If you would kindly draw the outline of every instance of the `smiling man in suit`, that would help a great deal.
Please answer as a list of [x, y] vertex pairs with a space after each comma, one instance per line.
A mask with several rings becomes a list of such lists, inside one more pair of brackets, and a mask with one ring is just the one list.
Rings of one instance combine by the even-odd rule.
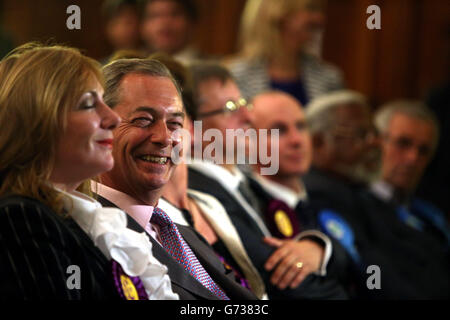
[[115, 164], [113, 170], [101, 176], [101, 184], [97, 183], [94, 188], [104, 206], [112, 206], [119, 207], [127, 213], [129, 227], [140, 232], [148, 232], [153, 245], [153, 253], [156, 258], [167, 266], [173, 289], [183, 299], [255, 299], [254, 295], [234, 281], [233, 274], [227, 272], [208, 244], [192, 228], [174, 224], [166, 213], [157, 206], [163, 187], [169, 180], [176, 166], [171, 157], [173, 148], [181, 142], [173, 132], [183, 127], [184, 114], [182, 101], [179, 87], [165, 66], [156, 60], [122, 59], [111, 63], [104, 67], [105, 83], [105, 102], [113, 108], [122, 117], [122, 122], [114, 132], [113, 153]]

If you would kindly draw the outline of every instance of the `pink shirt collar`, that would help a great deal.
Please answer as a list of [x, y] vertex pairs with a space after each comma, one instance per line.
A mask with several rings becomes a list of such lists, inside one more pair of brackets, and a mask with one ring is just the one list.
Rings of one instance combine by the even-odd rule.
[[131, 216], [141, 226], [155, 239], [158, 239], [157, 232], [150, 223], [149, 224], [154, 208], [155, 207], [148, 205], [144, 205], [135, 199], [128, 195], [122, 192], [97, 182], [92, 181], [92, 191], [103, 197], [113, 203], [122, 210]]

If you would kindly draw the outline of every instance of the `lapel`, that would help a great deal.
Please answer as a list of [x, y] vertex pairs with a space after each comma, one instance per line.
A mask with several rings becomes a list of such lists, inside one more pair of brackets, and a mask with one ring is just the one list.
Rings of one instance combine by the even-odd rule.
[[[307, 201], [299, 200], [295, 208], [291, 209], [295, 212], [296, 219], [300, 222], [301, 228], [300, 232], [309, 229], [318, 229], [316, 222], [317, 217], [315, 216], [315, 212], [309, 206]], [[275, 199], [283, 202], [289, 207], [287, 203], [284, 200], [278, 199], [271, 194], [254, 178], [250, 174], [247, 177], [249, 181], [250, 187], [258, 196], [260, 198], [264, 208], [266, 209], [272, 200], [273, 201]]]
[[[263, 236], [270, 236], [270, 233], [258, 213], [251, 214], [243, 204], [236, 197], [241, 197], [243, 201], [247, 202], [241, 195], [236, 192], [231, 192], [220, 183], [213, 178], [208, 176], [202, 172], [196, 169], [198, 168], [189, 167], [188, 176], [189, 188], [203, 192], [212, 195], [219, 200], [219, 201], [225, 208], [233, 223], [237, 220], [241, 220], [257, 234]], [[260, 223], [257, 223], [256, 219], [260, 220]], [[255, 220], [254, 215], [258, 215]]]
[[[179, 263], [175, 261], [159, 243], [149, 235], [149, 238], [152, 244], [152, 252], [155, 258], [165, 265], [167, 266], [169, 275], [171, 282], [197, 296], [210, 300], [217, 300], [219, 299], [187, 272]], [[139, 233], [146, 232], [131, 216], [127, 214], [127, 227]], [[116, 205], [97, 194], [98, 200], [104, 207], [117, 207]], [[185, 232], [181, 231], [183, 230], [182, 226], [177, 225], [183, 237], [185, 237]], [[194, 247], [190, 246], [196, 255], [198, 251], [194, 251]], [[186, 242], [191, 243], [185, 238]], [[201, 261], [202, 265], [203, 261]]]

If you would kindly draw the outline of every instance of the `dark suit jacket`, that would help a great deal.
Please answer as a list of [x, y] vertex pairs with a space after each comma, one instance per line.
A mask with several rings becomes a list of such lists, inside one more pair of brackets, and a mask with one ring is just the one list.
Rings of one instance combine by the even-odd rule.
[[[41, 203], [33, 199], [20, 196], [10, 196], [0, 199], [0, 300], [18, 299], [23, 300], [42, 300], [47, 299], [70, 300], [90, 300], [119, 299], [119, 295], [114, 286], [111, 268], [111, 264], [83, 230], [71, 218], [63, 218]], [[73, 273], [67, 273], [67, 268], [72, 265], [80, 267], [81, 283], [81, 289], [68, 289], [67, 280]]]
[[[253, 300], [257, 299], [252, 293], [235, 282], [233, 273], [225, 270], [223, 265], [207, 242], [192, 228], [176, 224], [178, 229], [195, 254], [202, 265], [216, 283], [220, 286], [230, 299], [235, 300]], [[152, 250], [153, 254], [162, 264], [166, 265], [168, 269], [168, 273], [172, 283], [172, 289], [179, 295], [181, 300], [195, 300], [200, 299], [215, 300], [219, 299], [188, 273], [177, 261], [173, 259], [161, 245], [150, 236], [149, 237], [152, 243]], [[128, 223], [128, 227], [133, 230], [139, 232], [146, 232], [134, 219], [127, 215]], [[117, 207], [114, 203], [98, 195], [98, 200], [104, 207]]]
[[[333, 248], [332, 254], [327, 266], [327, 274], [328, 276], [337, 278], [341, 284], [345, 284], [345, 287], [349, 288], [352, 284], [350, 275], [349, 274], [349, 270], [351, 262], [344, 248], [333, 237], [329, 237]], [[298, 203], [294, 210], [297, 215], [297, 218], [300, 223], [300, 232], [307, 230], [321, 230], [317, 220], [317, 212], [311, 207], [307, 201]], [[261, 186], [259, 182], [250, 175], [246, 173], [250, 188], [258, 199], [261, 208], [266, 208], [274, 198], [271, 194], [270, 194]], [[348, 289], [346, 290], [349, 292], [352, 290]]]
[[236, 201], [234, 197], [215, 180], [192, 168], [189, 168], [189, 188], [210, 194], [217, 198], [226, 209], [233, 224], [237, 230], [248, 254], [253, 263], [258, 270], [265, 283], [267, 292], [270, 299], [346, 299], [347, 295], [345, 291], [336, 279], [331, 279], [328, 277], [322, 277], [314, 275], [310, 275], [295, 289], [289, 289], [281, 290], [271, 284], [270, 280], [271, 272], [267, 272], [264, 268], [265, 263], [275, 250], [273, 247], [265, 244], [262, 240], [264, 235], [251, 217], [247, 214], [245, 209]]
[[[411, 228], [398, 219], [394, 208], [376, 199], [360, 185], [355, 185], [338, 179], [322, 171], [313, 168], [303, 179], [308, 191], [309, 203], [318, 212], [324, 209], [332, 210], [343, 218], [350, 226], [354, 234], [355, 246], [361, 257], [364, 268], [354, 273], [359, 295], [366, 298], [395, 299], [420, 299], [449, 298], [449, 269], [448, 258], [435, 240], [422, 233]], [[366, 281], [369, 275], [365, 272], [365, 268], [370, 265], [379, 265], [381, 272], [381, 290], [367, 290]]]

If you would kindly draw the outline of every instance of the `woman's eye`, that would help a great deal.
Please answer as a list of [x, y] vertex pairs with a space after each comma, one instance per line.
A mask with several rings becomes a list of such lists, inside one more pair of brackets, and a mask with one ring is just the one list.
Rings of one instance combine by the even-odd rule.
[[151, 119], [142, 117], [138, 118], [136, 118], [131, 121], [131, 123], [139, 127], [145, 127], [149, 126], [152, 122]]
[[91, 95], [87, 95], [82, 101], [79, 108], [82, 109], [88, 109], [93, 108], [96, 106], [96, 102], [97, 102], [95, 97], [94, 96], [90, 94]]

